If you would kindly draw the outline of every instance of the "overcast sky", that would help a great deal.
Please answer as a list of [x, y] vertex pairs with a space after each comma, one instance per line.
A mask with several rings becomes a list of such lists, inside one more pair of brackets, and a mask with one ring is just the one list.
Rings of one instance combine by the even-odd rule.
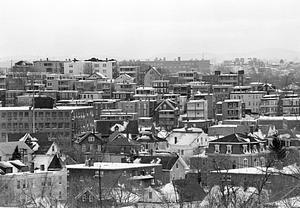
[[171, 54], [233, 53], [246, 52], [270, 48], [276, 48], [300, 51], [300, 14], [299, 9], [300, 1], [295, 0], [194, 0], [95, 0], [0, 0], [0, 59], [11, 57], [63, 57], [67, 58], [96, 56], [100, 58], [108, 57], [144, 59]]

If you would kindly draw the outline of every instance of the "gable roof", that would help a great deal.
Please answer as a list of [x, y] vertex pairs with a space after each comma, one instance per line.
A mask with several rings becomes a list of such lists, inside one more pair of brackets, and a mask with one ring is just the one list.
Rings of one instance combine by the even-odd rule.
[[122, 74], [118, 76], [115, 80], [116, 81], [120, 79], [131, 80], [132, 80], [133, 82], [134, 78], [127, 74]]
[[82, 142], [90, 136], [93, 136], [100, 141], [101, 141], [102, 144], [104, 144], [104, 142], [101, 137], [101, 134], [90, 132], [86, 132], [78, 136], [77, 140], [74, 142], [80, 144]]
[[161, 156], [163, 155], [145, 156], [140, 156], [139, 158], [140, 163], [149, 164], [153, 163], [162, 164], [162, 169], [167, 170], [171, 170], [179, 158], [179, 156], [175, 154], [167, 156], [165, 155]]
[[126, 146], [139, 145], [139, 144], [135, 142], [136, 141], [130, 139], [125, 136], [124, 135], [124, 134], [117, 132], [116, 133], [118, 134], [113, 134], [113, 135], [110, 139], [107, 144], [107, 146]]
[[101, 73], [97, 72], [96, 72], [92, 74], [88, 77], [86, 78], [89, 80], [94, 80], [93, 77], [96, 76], [101, 79], [103, 79], [108, 78], [106, 76]]
[[26, 143], [35, 153], [40, 154], [46, 154], [49, 149], [53, 143], [53, 141], [50, 141], [47, 133], [11, 133], [13, 134], [8, 134], [8, 141], [21, 141]]
[[254, 137], [243, 134], [237, 133], [233, 134], [231, 134], [221, 138], [214, 140], [210, 141], [210, 143], [257, 143], [262, 141], [260, 140], [259, 140]]
[[27, 151], [28, 154], [33, 153], [33, 151], [31, 149], [25, 142], [18, 141], [16, 142], [10, 142], [0, 143], [0, 152], [1, 152], [6, 155], [12, 155], [16, 148], [17, 146], [19, 150], [22, 149], [28, 150]]
[[155, 67], [151, 67], [148, 71], [147, 73], [151, 72], [149, 71], [153, 71], [159, 76], [161, 76], [161, 74]]
[[82, 191], [76, 196], [75, 197], [76, 200], [80, 199], [85, 193], [88, 193], [94, 197], [94, 199], [99, 200], [98, 195], [97, 195], [92, 191], [92, 187], [88, 187], [86, 188]]
[[[115, 125], [115, 124], [119, 124], [123, 125], [124, 121], [120, 120], [96, 120], [96, 131], [100, 133], [104, 136], [108, 136], [112, 134], [111, 127]], [[127, 133], [135, 135], [137, 135], [139, 134], [138, 127], [138, 120], [129, 120], [127, 125], [126, 128], [123, 133]]]
[[164, 104], [165, 103], [170, 107], [171, 107], [172, 110], [176, 110], [177, 106], [176, 108], [176, 103], [170, 99], [164, 99], [155, 109], [155, 111], [159, 110], [160, 106]]
[[42, 165], [44, 165], [46, 170], [49, 169], [61, 169], [63, 166], [61, 159], [56, 155], [35, 155], [34, 159], [33, 157], [33, 163], [34, 161], [35, 168], [39, 168]]

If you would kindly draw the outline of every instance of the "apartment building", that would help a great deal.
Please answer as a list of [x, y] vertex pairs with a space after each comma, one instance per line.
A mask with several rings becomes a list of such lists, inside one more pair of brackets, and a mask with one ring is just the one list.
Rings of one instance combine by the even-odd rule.
[[211, 84], [216, 85], [216, 84], [221, 85], [227, 85], [240, 86], [244, 85], [244, 72], [245, 71], [241, 70], [237, 72], [239, 73], [223, 73], [222, 75], [221, 71], [214, 71], [216, 72], [212, 75], [204, 75], [202, 78], [202, 80]]
[[137, 89], [136, 87], [135, 95], [132, 97], [136, 100], [157, 100], [158, 96], [158, 95], [159, 94], [155, 93], [155, 89], [152, 87], [138, 87]]
[[165, 58], [163, 59], [158, 59], [151, 61], [146, 61], [142, 62], [153, 67], [165, 69], [171, 71], [180, 71], [193, 70], [199, 72], [209, 72], [211, 67], [210, 60], [203, 60], [205, 59], [197, 60], [181, 60], [181, 57], [178, 57], [177, 60], [166, 60]]
[[47, 133], [49, 137], [61, 137], [67, 139], [71, 139], [72, 135], [80, 133], [85, 131], [92, 130], [94, 125], [93, 114], [93, 107], [87, 106], [58, 106], [54, 108], [34, 108], [27, 106], [23, 106], [21, 107], [0, 107], [0, 113], [1, 117], [0, 126], [0, 141], [3, 142], [7, 141], [8, 137], [8, 134], [13, 133], [43, 132]]
[[90, 62], [74, 60], [72, 61], [68, 60], [70, 61], [64, 63], [64, 74], [78, 75], [81, 74], [92, 74], [93, 70], [92, 69], [92, 63]]
[[135, 79], [135, 82], [139, 82], [138, 77], [139, 79], [138, 75], [140, 71], [140, 66], [120, 66], [119, 69], [119, 73], [120, 75], [125, 74], [126, 74]]
[[[219, 116], [224, 120], [241, 119], [244, 113], [244, 105], [241, 100], [235, 99], [227, 99], [229, 100], [225, 100], [222, 102], [217, 103], [217, 105], [221, 105], [222, 113], [221, 115], [217, 115]], [[217, 106], [217, 110], [219, 111], [219, 109]]]
[[298, 94], [289, 94], [282, 98], [282, 111], [284, 116], [295, 115], [300, 115], [300, 98]]
[[49, 60], [48, 58], [45, 60], [41, 60], [32, 62], [35, 69], [35, 71], [40, 72], [44, 72], [48, 73], [53, 74], [53, 73], [60, 74], [64, 73], [64, 62], [62, 61]]
[[244, 91], [232, 90], [234, 91], [230, 92], [230, 99], [240, 99], [244, 104], [245, 102], [245, 112], [248, 113], [259, 113], [260, 111], [260, 105], [262, 97], [266, 95], [266, 92], [264, 91], [254, 91], [250, 90], [248, 91]]
[[154, 80], [152, 83], [152, 87], [154, 88], [156, 93], [159, 94], [168, 94], [169, 92], [169, 82], [171, 81], [167, 80]]
[[281, 101], [281, 96], [278, 94], [272, 94], [268, 95], [265, 95], [261, 98], [261, 102], [259, 108], [260, 106], [260, 111], [261, 115], [272, 116], [278, 116], [282, 114]]
[[206, 120], [208, 117], [208, 105], [207, 100], [191, 100], [187, 102], [187, 119], [192, 120], [202, 119]]

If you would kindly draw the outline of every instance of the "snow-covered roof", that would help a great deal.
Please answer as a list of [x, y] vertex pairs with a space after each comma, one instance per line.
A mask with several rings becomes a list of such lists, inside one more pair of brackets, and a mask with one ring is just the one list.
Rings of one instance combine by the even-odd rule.
[[116, 170], [129, 169], [136, 168], [151, 167], [160, 166], [160, 164], [150, 164], [132, 163], [117, 163], [101, 162], [97, 162], [92, 166], [88, 166], [84, 164], [82, 164], [66, 165], [67, 169], [82, 169], [105, 170]]

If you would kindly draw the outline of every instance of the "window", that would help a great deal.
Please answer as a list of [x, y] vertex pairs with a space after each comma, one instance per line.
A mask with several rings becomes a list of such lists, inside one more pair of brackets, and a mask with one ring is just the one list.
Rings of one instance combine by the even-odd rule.
[[243, 153], [248, 153], [248, 150], [247, 145], [243, 145]]
[[178, 163], [176, 163], [176, 168], [179, 168]]
[[260, 143], [260, 152], [262, 152], [266, 149], [264, 149], [264, 144], [262, 143]]
[[83, 194], [82, 197], [82, 201], [85, 202], [86, 200], [86, 194]]
[[86, 145], [84, 144], [82, 144], [82, 152], [86, 152]]
[[17, 184], [17, 189], [20, 189], [21, 185], [20, 181], [18, 179]]
[[103, 67], [106, 67], [107, 66], [105, 62], [103, 65]]
[[101, 145], [97, 145], [97, 151], [101, 152], [102, 150], [102, 149]]
[[245, 158], [243, 161], [243, 165], [244, 167], [248, 167], [248, 159]]
[[153, 192], [149, 191], [149, 199], [152, 199], [152, 193]]
[[227, 145], [226, 144], [227, 148], [226, 154], [231, 154], [232, 152], [232, 145]]
[[62, 176], [59, 176], [59, 184], [62, 184]]
[[89, 195], [89, 202], [93, 202], [93, 198], [92, 195]]
[[181, 155], [184, 155], [184, 150], [181, 150]]
[[220, 153], [220, 146], [219, 145], [215, 145], [215, 153]]
[[94, 142], [95, 140], [96, 139], [92, 136], [88, 137], [88, 139], [89, 142]]
[[62, 197], [62, 193], [63, 192], [59, 191], [59, 199], [63, 198]]

